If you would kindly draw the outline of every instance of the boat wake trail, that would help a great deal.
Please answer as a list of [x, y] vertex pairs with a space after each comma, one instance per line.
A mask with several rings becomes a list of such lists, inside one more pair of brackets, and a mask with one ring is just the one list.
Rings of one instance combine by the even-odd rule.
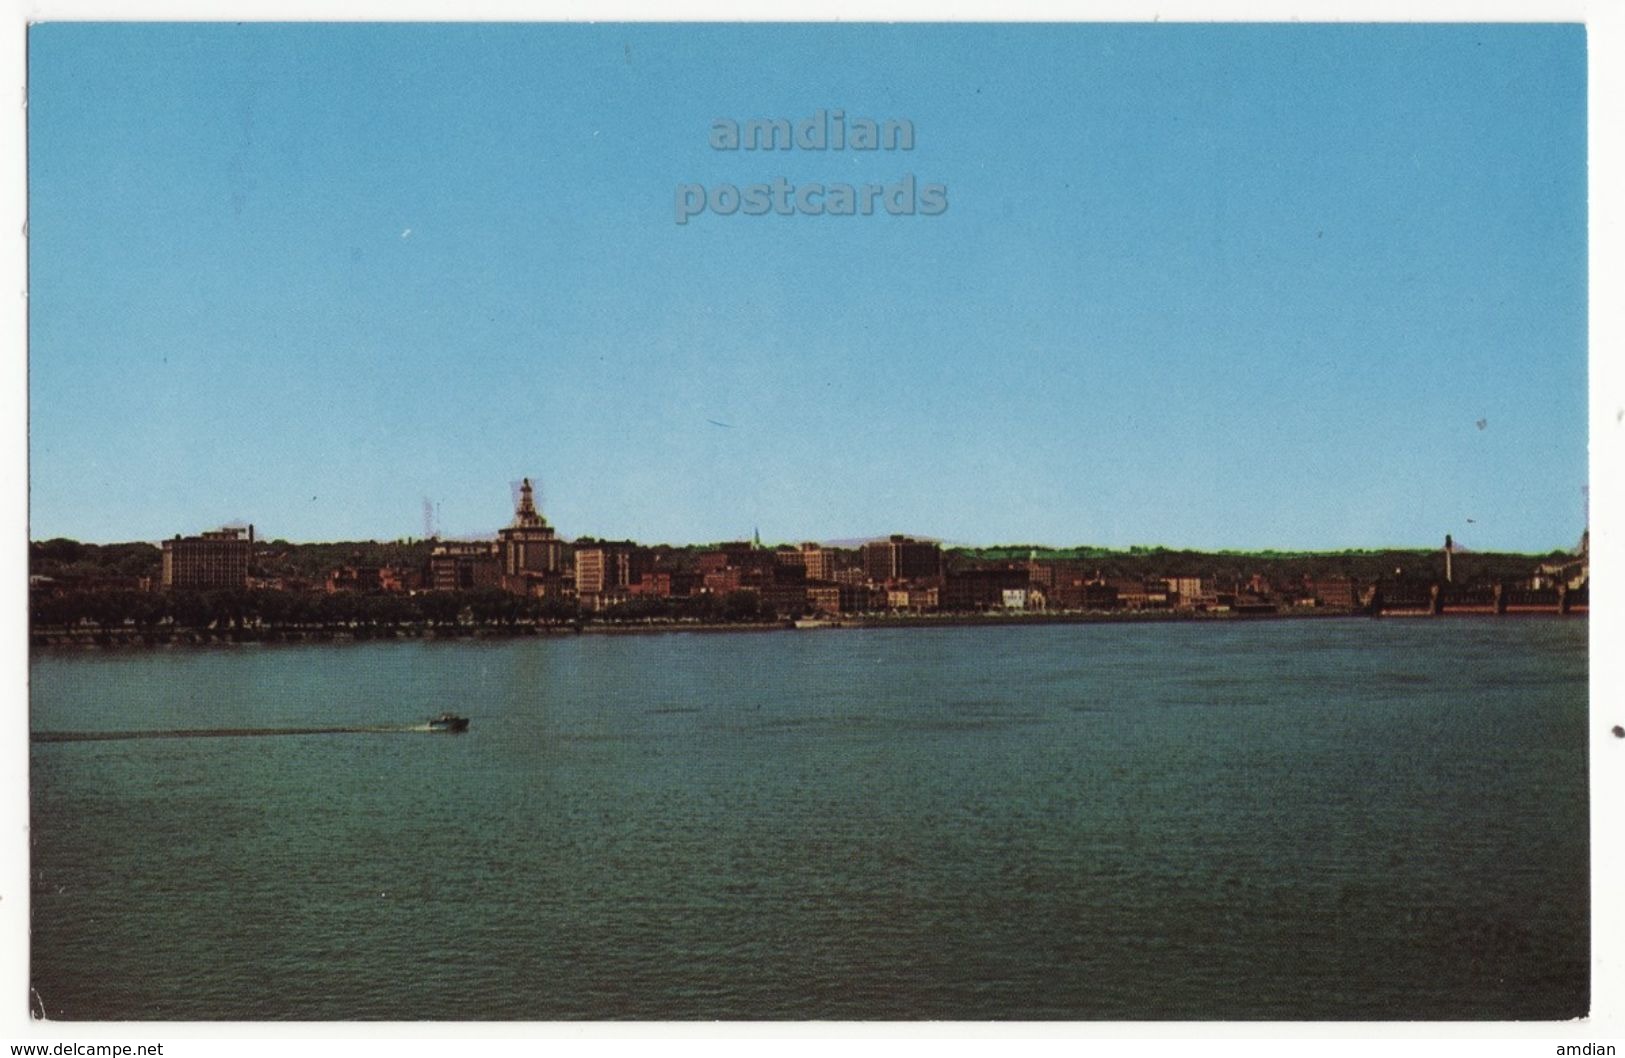
[[431, 725], [424, 724], [274, 728], [237, 728], [128, 731], [31, 732], [30, 739], [34, 742], [65, 742], [150, 739], [287, 736], [300, 735], [373, 734], [391, 734], [432, 731]]

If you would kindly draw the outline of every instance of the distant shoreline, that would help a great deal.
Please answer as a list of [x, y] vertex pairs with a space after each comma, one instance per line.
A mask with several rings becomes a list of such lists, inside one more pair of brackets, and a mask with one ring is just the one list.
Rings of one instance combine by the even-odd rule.
[[863, 629], [971, 627], [1017, 627], [1088, 624], [1241, 623], [1269, 621], [1348, 619], [1378, 620], [1420, 618], [1546, 618], [1585, 619], [1587, 612], [1516, 612], [1499, 615], [1482, 611], [1449, 611], [1436, 615], [1421, 611], [1387, 612], [1377, 616], [1358, 610], [1306, 608], [1267, 613], [1164, 611], [1105, 612], [873, 615], [799, 621], [712, 623], [668, 621], [434, 628], [412, 625], [383, 629], [244, 629], [222, 632], [144, 632], [128, 628], [116, 631], [34, 632], [30, 633], [30, 652], [177, 648], [326, 643], [341, 644], [412, 641], [467, 642], [590, 635], [596, 636], [797, 632], [815, 632]]

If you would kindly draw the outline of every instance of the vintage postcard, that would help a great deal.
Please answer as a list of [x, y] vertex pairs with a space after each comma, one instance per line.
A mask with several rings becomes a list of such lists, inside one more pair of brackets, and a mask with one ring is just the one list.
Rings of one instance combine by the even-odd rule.
[[42, 21], [27, 30], [27, 993], [34, 1022], [1144, 1022], [1545, 1022], [1576, 1047], [1596, 1009], [1591, 767], [1616, 741], [1591, 709], [1591, 503], [1588, 455], [1588, 27], [1583, 23], [243, 23]]

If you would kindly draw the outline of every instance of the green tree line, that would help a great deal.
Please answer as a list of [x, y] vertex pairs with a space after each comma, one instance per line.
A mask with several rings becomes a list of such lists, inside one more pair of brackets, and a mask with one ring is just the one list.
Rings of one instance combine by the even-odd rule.
[[31, 626], [37, 631], [92, 627], [104, 633], [122, 629], [152, 634], [164, 629], [219, 633], [249, 630], [339, 630], [382, 632], [413, 626], [448, 630], [469, 625], [486, 627], [555, 626], [590, 620], [620, 623], [660, 620], [684, 620], [717, 623], [761, 621], [775, 617], [755, 593], [748, 591], [674, 599], [647, 598], [630, 600], [599, 614], [583, 614], [574, 601], [520, 596], [491, 588], [468, 591], [433, 591], [413, 595], [345, 592], [321, 594], [266, 590], [181, 591], [160, 592], [114, 591], [63, 593], [33, 592], [30, 599]]

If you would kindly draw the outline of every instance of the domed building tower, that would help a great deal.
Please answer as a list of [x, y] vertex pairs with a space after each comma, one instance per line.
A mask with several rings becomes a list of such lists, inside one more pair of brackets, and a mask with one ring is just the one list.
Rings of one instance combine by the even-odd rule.
[[531, 481], [527, 477], [522, 483], [519, 501], [512, 524], [499, 532], [504, 588], [514, 593], [544, 596], [567, 594], [570, 568], [565, 544], [536, 508]]

